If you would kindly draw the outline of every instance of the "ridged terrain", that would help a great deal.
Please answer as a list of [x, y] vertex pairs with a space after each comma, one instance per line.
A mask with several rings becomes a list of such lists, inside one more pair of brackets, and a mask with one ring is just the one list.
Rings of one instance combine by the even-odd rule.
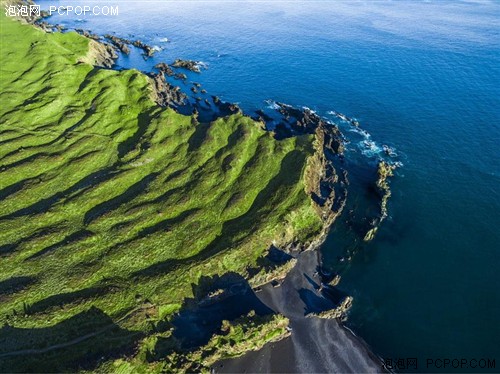
[[[184, 116], [153, 103], [150, 78], [135, 70], [118, 71], [96, 68], [90, 64], [89, 40], [74, 33], [49, 34], [6, 17], [1, 13], [0, 131], [0, 315], [0, 371], [31, 371], [93, 369], [115, 358], [127, 358], [139, 363], [158, 359], [157, 342], [169, 341], [165, 355], [179, 348], [172, 333], [171, 318], [193, 294], [201, 276], [210, 277], [231, 272], [245, 277], [272, 244], [305, 243], [315, 239], [324, 225], [303, 183], [308, 161], [313, 152], [313, 134], [277, 140], [258, 123], [240, 114], [218, 119], [212, 123], [199, 123], [195, 117]], [[283, 322], [266, 319], [279, 326], [278, 333], [284, 333]], [[270, 333], [252, 348], [276, 337]], [[239, 339], [250, 339], [244, 333]]]

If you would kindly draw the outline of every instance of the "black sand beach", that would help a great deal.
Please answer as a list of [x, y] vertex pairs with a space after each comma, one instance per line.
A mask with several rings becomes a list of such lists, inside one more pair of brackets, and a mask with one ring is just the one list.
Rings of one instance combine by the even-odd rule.
[[297, 265], [287, 276], [280, 287], [274, 287], [269, 284], [256, 294], [261, 301], [275, 311], [283, 314], [291, 320], [292, 335], [284, 340], [266, 345], [262, 350], [248, 353], [241, 357], [221, 362], [214, 367], [215, 371], [221, 373], [315, 373], [352, 372], [363, 373], [384, 372], [383, 367], [379, 358], [371, 352], [366, 343], [356, 336], [336, 319], [327, 319], [315, 317], [305, 317], [307, 312], [326, 307], [331, 301], [321, 296], [318, 290], [320, 282], [315, 274], [315, 270], [318, 264], [318, 253], [314, 251], [307, 251], [299, 255]]

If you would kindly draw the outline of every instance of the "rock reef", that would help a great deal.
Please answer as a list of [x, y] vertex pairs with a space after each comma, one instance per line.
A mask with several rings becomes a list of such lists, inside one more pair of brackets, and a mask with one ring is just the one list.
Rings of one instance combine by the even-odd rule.
[[182, 68], [193, 72], [200, 73], [201, 71], [200, 67], [200, 63], [196, 61], [190, 60], [176, 59], [172, 65], [173, 67], [178, 68]]
[[107, 34], [104, 37], [109, 40], [116, 47], [123, 53], [128, 55], [130, 52], [130, 48], [127, 46], [131, 44], [131, 41], [113, 35]]
[[153, 100], [161, 106], [166, 106], [175, 107], [183, 105], [187, 99], [187, 95], [183, 93], [180, 87], [170, 84], [165, 78], [163, 71], [158, 72], [160, 73], [150, 73], [149, 76], [152, 82], [153, 94]]
[[390, 177], [394, 176], [394, 171], [397, 167], [397, 164], [392, 164], [384, 160], [380, 160], [378, 164], [377, 171], [377, 179], [375, 183], [378, 192], [380, 196], [380, 213], [378, 217], [372, 221], [371, 226], [373, 226], [369, 229], [364, 237], [365, 242], [371, 241], [375, 236], [382, 221], [386, 218], [388, 214], [387, 205], [388, 201], [391, 196], [391, 190], [388, 181]]
[[168, 76], [174, 76], [175, 74], [171, 67], [167, 64], [163, 62], [156, 64], [154, 67], [160, 71], [164, 73]]
[[143, 50], [143, 56], [146, 58], [152, 57], [154, 55], [155, 51], [156, 50], [152, 47], [139, 40], [136, 40], [131, 44], [138, 48]]

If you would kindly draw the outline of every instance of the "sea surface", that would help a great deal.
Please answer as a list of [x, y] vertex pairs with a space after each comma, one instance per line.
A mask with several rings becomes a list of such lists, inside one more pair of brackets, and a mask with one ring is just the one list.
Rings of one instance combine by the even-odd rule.
[[[355, 298], [346, 324], [384, 358], [418, 358], [419, 371], [436, 370], [425, 366], [426, 360], [441, 358], [496, 359], [497, 371], [500, 364], [500, 1], [315, 1], [175, 0], [153, 1], [130, 1], [111, 0], [97, 4], [119, 6], [119, 16], [53, 16], [48, 21], [101, 34], [110, 33], [133, 40], [139, 39], [159, 49], [154, 58], [146, 60], [136, 51], [117, 60], [119, 67], [151, 71], [155, 63], [180, 58], [202, 61], [206, 66], [200, 74], [188, 73], [189, 81], [200, 82], [208, 93], [239, 104], [247, 114], [269, 105], [270, 99], [300, 107], [306, 106], [334, 122], [333, 110], [357, 119], [369, 135], [352, 134], [349, 151], [357, 154], [353, 164], [376, 163], [384, 145], [392, 147], [402, 165], [391, 182], [393, 194], [389, 203], [389, 216], [383, 223], [375, 239], [368, 245], [341, 239], [347, 237], [341, 225], [334, 229], [322, 249], [325, 265], [342, 273], [341, 289]], [[38, 1], [46, 10], [51, 5], [94, 5], [89, 1]], [[356, 248], [352, 260], [340, 263], [348, 248]], [[343, 130], [348, 138], [354, 129], [347, 127]]]

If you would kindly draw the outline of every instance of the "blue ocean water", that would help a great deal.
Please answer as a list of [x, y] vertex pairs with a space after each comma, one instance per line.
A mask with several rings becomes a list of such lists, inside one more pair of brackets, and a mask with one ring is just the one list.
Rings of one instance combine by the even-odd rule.
[[[247, 1], [243, 0], [141, 1], [113, 0], [105, 4], [119, 6], [119, 16], [53, 16], [49, 21], [102, 34], [112, 32], [121, 37], [140, 39], [161, 49], [153, 59], [145, 60], [137, 53], [118, 59], [119, 66], [149, 71], [159, 61], [171, 62], [177, 57], [202, 61], [208, 66], [201, 74], [189, 73], [189, 79], [201, 83], [209, 93], [239, 104], [247, 113], [263, 107], [268, 99], [311, 108], [324, 117], [334, 110], [356, 118], [376, 142], [394, 147], [404, 165], [391, 183], [393, 195], [389, 204], [389, 216], [370, 245], [364, 246], [345, 270], [339, 287], [355, 297], [348, 324], [383, 357], [398, 358], [417, 357], [423, 366], [426, 358], [495, 358], [500, 361], [500, 188], [500, 1], [326, 1]], [[334, 261], [339, 250], [331, 237], [323, 247], [326, 261]], [[87, 1], [38, 1], [45, 9], [50, 5], [93, 4]]]

